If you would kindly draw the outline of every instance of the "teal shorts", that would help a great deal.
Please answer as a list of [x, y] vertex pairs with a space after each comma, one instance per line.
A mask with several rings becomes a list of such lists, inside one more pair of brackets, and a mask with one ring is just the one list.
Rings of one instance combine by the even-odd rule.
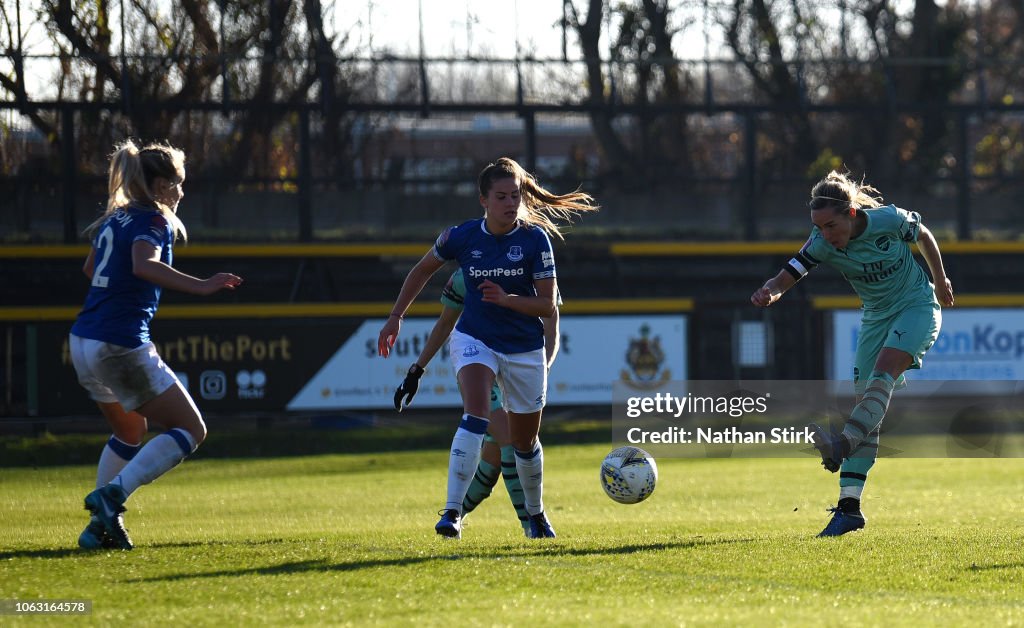
[[503, 403], [504, 399], [503, 394], [496, 378], [492, 386], [490, 410], [492, 412], [498, 410], [503, 409]]
[[[874, 370], [878, 355], [883, 348], [892, 348], [905, 352], [913, 357], [913, 362], [909, 369], [920, 369], [925, 354], [935, 342], [941, 326], [941, 309], [938, 305], [926, 304], [908, 308], [897, 314], [888, 318], [862, 322], [858, 338], [853, 376], [857, 395], [863, 395], [869, 377]], [[896, 389], [906, 387], [905, 379], [902, 374], [896, 382]]]
[[496, 380], [492, 387], [491, 396], [491, 404], [490, 409], [492, 412], [503, 408], [503, 397], [502, 392]]

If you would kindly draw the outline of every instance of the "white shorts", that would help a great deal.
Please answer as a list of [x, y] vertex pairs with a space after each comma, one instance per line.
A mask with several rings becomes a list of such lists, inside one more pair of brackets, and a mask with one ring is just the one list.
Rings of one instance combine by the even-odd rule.
[[82, 338], [70, 333], [69, 340], [71, 358], [80, 383], [95, 401], [105, 403], [119, 402], [125, 410], [132, 411], [166, 391], [178, 381], [176, 376], [160, 357], [152, 343], [146, 343], [135, 348], [130, 348], [95, 340]]
[[524, 353], [512, 354], [505, 354], [492, 350], [482, 342], [455, 329], [450, 336], [449, 347], [453, 368], [457, 374], [464, 366], [471, 364], [483, 364], [492, 370], [504, 395], [505, 407], [509, 412], [524, 414], [541, 410], [546, 402], [547, 370], [545, 360], [545, 352], [543, 348]]

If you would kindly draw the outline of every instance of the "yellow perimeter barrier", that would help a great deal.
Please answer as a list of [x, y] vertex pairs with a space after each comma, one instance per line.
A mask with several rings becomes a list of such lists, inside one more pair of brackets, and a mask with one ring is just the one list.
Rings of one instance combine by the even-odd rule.
[[[156, 316], [169, 319], [301, 318], [360, 317], [385, 317], [391, 310], [392, 302], [349, 302], [345, 303], [283, 303], [162, 305]], [[576, 300], [565, 303], [560, 310], [563, 314], [627, 314], [692, 312], [696, 306], [695, 300], [690, 298], [654, 298], [650, 299], [610, 299]], [[72, 321], [76, 316], [81, 306], [0, 307], [0, 321]], [[962, 294], [956, 296], [956, 308], [995, 308], [1024, 307], [1024, 294]], [[811, 298], [812, 306], [816, 310], [859, 309], [861, 305], [859, 298], [853, 295], [829, 295]], [[406, 313], [410, 316], [437, 316], [440, 311], [440, 303], [414, 303]], [[745, 302], [738, 301], [737, 306], [745, 306]]]
[[[229, 258], [242, 257], [246, 258], [360, 257], [388, 256], [395, 257], [420, 257], [430, 250], [431, 242], [422, 243], [312, 244], [204, 244], [178, 245], [175, 249], [175, 256], [191, 257]], [[663, 256], [730, 256], [755, 255], [791, 255], [799, 250], [804, 241], [777, 241], [755, 242], [722, 241], [718, 242], [621, 242], [608, 244], [608, 253], [622, 257]], [[88, 245], [0, 245], [0, 259], [39, 259], [84, 258], [88, 252]], [[943, 252], [951, 254], [1024, 254], [1024, 241], [981, 242], [977, 241], [951, 241], [939, 243]]]
[[[345, 303], [285, 303], [162, 305], [156, 316], [162, 319], [230, 319], [253, 318], [319, 318], [342, 317], [386, 317], [394, 304], [390, 302], [349, 302]], [[619, 314], [691, 312], [694, 308], [694, 300], [687, 298], [672, 299], [633, 299], [577, 300], [565, 303], [559, 310], [564, 314]], [[0, 307], [0, 321], [74, 321], [81, 306], [60, 306], [30, 307]], [[442, 308], [438, 302], [430, 303], [414, 303], [406, 314], [412, 316], [437, 316]]]

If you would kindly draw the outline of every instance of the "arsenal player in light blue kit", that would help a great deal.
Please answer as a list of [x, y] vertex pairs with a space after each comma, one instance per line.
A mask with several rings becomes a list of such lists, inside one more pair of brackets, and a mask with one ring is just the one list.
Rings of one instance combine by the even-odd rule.
[[[753, 305], [769, 307], [821, 262], [841, 272], [862, 300], [862, 323], [858, 338], [853, 377], [858, 401], [841, 433], [830, 433], [815, 424], [810, 426], [825, 469], [839, 473], [840, 498], [831, 520], [819, 536], [835, 537], [864, 528], [866, 520], [859, 507], [867, 476], [877, 457], [879, 431], [894, 389], [904, 386], [904, 371], [921, 367], [926, 352], [936, 340], [941, 326], [941, 308], [954, 305], [952, 286], [947, 278], [937, 242], [917, 213], [881, 203], [878, 190], [834, 171], [813, 187], [809, 207], [813, 227], [808, 241], [785, 267], [751, 296]], [[913, 257], [910, 244], [916, 242], [931, 273], [932, 281]]]

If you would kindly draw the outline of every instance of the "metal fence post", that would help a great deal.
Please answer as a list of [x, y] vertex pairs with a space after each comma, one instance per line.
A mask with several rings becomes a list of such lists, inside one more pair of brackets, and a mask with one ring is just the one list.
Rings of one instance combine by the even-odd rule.
[[745, 239], [750, 241], [757, 240], [759, 232], [758, 226], [757, 197], [756, 183], [757, 177], [757, 125], [756, 112], [748, 109], [745, 116], [744, 149], [745, 157], [744, 206], [742, 213], [745, 225]]
[[958, 111], [956, 128], [958, 137], [956, 149], [959, 153], [957, 157], [957, 235], [960, 240], [971, 240], [971, 174], [969, 140], [968, 133], [969, 115], [966, 110], [962, 109]]
[[74, 105], [69, 103], [61, 107], [61, 124], [62, 202], [64, 218], [64, 241], [67, 245], [77, 242], [77, 227], [75, 198], [77, 185], [75, 151]]
[[310, 113], [309, 108], [305, 107], [300, 110], [299, 117], [300, 126], [299, 149], [298, 198], [299, 224], [299, 241], [308, 242], [313, 239], [311, 197], [312, 190], [310, 132]]

